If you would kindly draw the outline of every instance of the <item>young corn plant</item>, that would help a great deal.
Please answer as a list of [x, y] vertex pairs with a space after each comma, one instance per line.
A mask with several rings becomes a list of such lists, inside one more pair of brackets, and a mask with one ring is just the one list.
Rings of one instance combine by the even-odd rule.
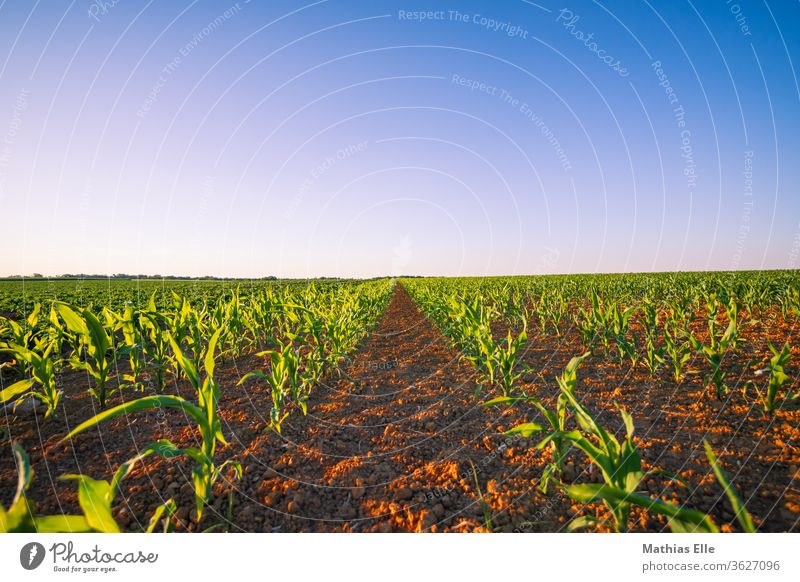
[[[563, 461], [572, 446], [583, 452], [591, 463], [599, 469], [604, 482], [600, 484], [578, 484], [568, 485], [558, 482], [558, 486], [574, 500], [584, 503], [603, 502], [610, 512], [614, 530], [622, 532], [628, 530], [632, 506], [638, 506], [652, 513], [666, 516], [673, 531], [695, 531], [714, 532], [718, 530], [708, 516], [698, 511], [680, 507], [651, 497], [637, 491], [641, 482], [649, 476], [663, 472], [658, 470], [643, 471], [641, 457], [632, 439], [634, 430], [632, 417], [625, 411], [620, 409], [626, 432], [626, 438], [622, 443], [613, 435], [600, 426], [578, 400], [576, 395], [577, 379], [577, 369], [588, 353], [572, 359], [561, 376], [557, 380], [561, 391], [557, 413], [549, 412], [545, 415], [551, 426], [551, 433], [537, 444], [537, 448], [542, 448], [549, 443], [554, 452], [554, 458]], [[528, 437], [545, 429], [536, 423], [525, 423], [507, 432]], [[606, 523], [591, 516], [582, 516], [572, 521], [569, 528], [573, 530]], [[580, 428], [566, 431], [566, 408], [571, 410]], [[546, 479], [552, 479], [557, 472], [553, 469], [545, 471], [542, 486], [546, 488]], [[500, 403], [501, 398], [486, 404]]]
[[[189, 355], [197, 368], [200, 357], [190, 348], [195, 347], [193, 343], [192, 330], [193, 326], [197, 320], [196, 315], [188, 299], [179, 295], [172, 291], [174, 310], [164, 313], [164, 321], [165, 321], [169, 339], [182, 349], [185, 353], [186, 345], [190, 345]], [[179, 379], [185, 375], [182, 367], [174, 356], [171, 360], [174, 378]], [[198, 346], [198, 354], [201, 350]]]
[[164, 328], [165, 324], [163, 316], [158, 312], [154, 310], [153, 300], [151, 297], [151, 305], [148, 310], [140, 313], [139, 319], [143, 333], [147, 335], [142, 345], [144, 355], [149, 360], [148, 365], [155, 373], [156, 386], [161, 391], [165, 386], [165, 373], [167, 369], [169, 360], [169, 335]]
[[765, 415], [773, 415], [776, 409], [780, 408], [786, 401], [789, 396], [785, 394], [783, 399], [779, 403], [778, 398], [779, 392], [789, 383], [790, 378], [785, 372], [785, 366], [789, 363], [790, 355], [790, 344], [786, 342], [780, 352], [769, 342], [769, 348], [774, 356], [770, 359], [769, 368], [770, 374], [768, 386], [763, 393], [754, 385], [761, 401]]
[[463, 353], [463, 358], [469, 362], [478, 370], [483, 384], [490, 386], [496, 385], [498, 378], [498, 374], [497, 365], [498, 359], [495, 353], [497, 349], [488, 324], [472, 327], [462, 336], [464, 344]]
[[614, 302], [609, 310], [610, 330], [612, 336], [619, 351], [619, 361], [621, 365], [628, 357], [631, 361], [631, 367], [635, 367], [639, 358], [639, 354], [636, 344], [636, 340], [634, 336], [629, 334], [629, 329], [631, 317], [639, 309], [636, 307], [631, 307], [626, 309], [622, 309], [617, 302]]
[[82, 360], [79, 352], [73, 354], [69, 364], [74, 368], [86, 371], [95, 380], [95, 387], [88, 389], [90, 393], [99, 400], [101, 408], [105, 408], [108, 394], [106, 386], [113, 362], [113, 356], [109, 353], [112, 347], [112, 342], [111, 338], [100, 321], [88, 308], [83, 310], [80, 317], [69, 305], [63, 303], [56, 303], [56, 309], [68, 328], [74, 333], [82, 338], [85, 356]]
[[665, 350], [664, 346], [656, 345], [654, 337], [648, 335], [645, 340], [645, 352], [643, 362], [646, 368], [651, 376], [655, 375], [659, 368], [665, 361]]
[[739, 318], [740, 307], [739, 303], [735, 298], [731, 298], [725, 307], [727, 317], [729, 321], [729, 325], [728, 328], [733, 330], [728, 340], [729, 344], [728, 348], [732, 350], [736, 349], [739, 338], [740, 323]]
[[687, 295], [681, 295], [671, 301], [667, 313], [667, 323], [682, 334], [688, 335], [688, 331], [690, 324], [695, 320], [695, 312], [692, 303], [692, 298]]
[[[508, 330], [505, 346], [501, 345], [494, 345], [491, 356], [495, 361], [493, 368], [497, 370], [499, 385], [504, 396], [509, 396], [512, 392], [515, 382], [522, 376], [523, 372], [519, 365], [519, 354], [520, 350], [527, 340], [527, 334], [526, 325], [524, 325], [522, 330], [515, 339], [512, 336], [511, 330]], [[522, 323], [526, 324], [525, 318]]]
[[192, 473], [195, 495], [197, 518], [198, 523], [202, 520], [204, 507], [209, 503], [213, 487], [224, 469], [229, 466], [233, 467], [237, 476], [241, 478], [242, 470], [240, 463], [230, 459], [218, 465], [215, 459], [216, 444], [227, 445], [221, 429], [221, 423], [217, 409], [219, 397], [219, 387], [214, 379], [215, 357], [216, 347], [222, 330], [218, 329], [209, 340], [204, 359], [205, 377], [201, 379], [199, 372], [192, 360], [186, 357], [173, 338], [169, 338], [170, 344], [179, 366], [195, 390], [197, 397], [196, 403], [178, 396], [166, 395], [149, 396], [130, 401], [100, 413], [77, 427], [63, 439], [66, 440], [100, 423], [118, 416], [149, 409], [173, 408], [182, 410], [196, 422], [201, 438], [201, 446], [179, 449], [167, 441], [160, 441], [162, 448], [158, 451], [168, 451], [170, 457], [185, 455], [195, 461]]
[[299, 393], [302, 382], [300, 371], [300, 358], [291, 341], [281, 345], [281, 350], [268, 350], [257, 355], [262, 356], [268, 356], [270, 360], [270, 369], [268, 374], [258, 369], [245, 374], [239, 382], [239, 385], [252, 378], [266, 381], [271, 389], [272, 406], [270, 412], [270, 424], [268, 428], [281, 432], [281, 425], [289, 413], [286, 409], [287, 403], [287, 398], [295, 401], [302, 409], [305, 415], [307, 411], [306, 404], [307, 396]]
[[321, 380], [328, 372], [330, 365], [325, 338], [323, 320], [317, 312], [313, 311], [307, 311], [302, 314], [302, 333], [306, 335], [307, 339], [306, 344], [309, 345], [310, 350], [305, 359], [307, 389], [309, 390]]
[[122, 331], [123, 339], [123, 346], [119, 353], [128, 355], [130, 368], [130, 374], [123, 375], [123, 379], [129, 382], [134, 389], [139, 388], [144, 389], [144, 385], [141, 382], [141, 376], [145, 363], [144, 357], [145, 351], [143, 332], [138, 323], [132, 306], [126, 305], [122, 315], [118, 317], [118, 324]]
[[30, 464], [29, 459], [23, 448], [18, 443], [14, 442], [12, 448], [18, 476], [16, 489], [10, 505], [6, 508], [0, 503], [0, 533], [36, 532], [33, 518], [32, 504], [27, 497], [27, 491], [33, 476], [33, 470]]
[[707, 323], [709, 334], [709, 339], [711, 347], [716, 347], [717, 335], [716, 331], [717, 323], [717, 318], [719, 311], [718, 297], [716, 291], [712, 291], [705, 294], [704, 303]]
[[791, 314], [796, 319], [800, 319], [800, 288], [796, 287], [788, 287], [781, 301], [781, 307], [784, 319], [784, 321], [789, 322]]
[[514, 292], [505, 288], [500, 291], [500, 297], [497, 301], [498, 305], [503, 305], [500, 309], [503, 319], [510, 325], [517, 321], [522, 320], [527, 321], [528, 315], [524, 302], [516, 297]]
[[[15, 345], [27, 349], [33, 349], [39, 351], [42, 349], [41, 343], [47, 338], [38, 338], [36, 334], [41, 310], [41, 305], [36, 303], [22, 325], [11, 319], [0, 316], [0, 322], [4, 333], [0, 335], [0, 338], [8, 338], [8, 341], [0, 341], [0, 347], [11, 345]], [[15, 359], [18, 377], [25, 376], [27, 364], [24, 360]]]
[[665, 325], [664, 332], [664, 345], [665, 351], [672, 366], [673, 376], [676, 383], [680, 384], [684, 376], [683, 371], [684, 366], [691, 358], [692, 343], [688, 340], [681, 340], [677, 332], [671, 332]]
[[592, 315], [592, 311], [580, 307], [574, 317], [574, 322], [581, 336], [583, 344], [585, 349], [592, 350], [596, 342], [599, 335], [599, 331], [596, 318]]
[[50, 324], [47, 329], [47, 334], [49, 339], [49, 343], [53, 345], [53, 353], [59, 356], [61, 355], [64, 343], [67, 338], [69, 333], [62, 324], [60, 320], [55, 306], [51, 305], [48, 319]]
[[16, 398], [18, 404], [29, 398], [34, 398], [46, 406], [45, 419], [56, 413], [63, 392], [57, 389], [55, 373], [56, 360], [50, 356], [55, 344], [50, 343], [44, 353], [40, 354], [24, 347], [14, 344], [9, 344], [4, 348], [0, 348], [0, 352], [11, 353], [17, 360], [25, 363], [29, 377], [18, 381], [0, 392], [0, 405]]
[[568, 304], [562, 293], [554, 293], [549, 303], [549, 307], [547, 316], [557, 338], [561, 336], [561, 325], [563, 320], [568, 312]]
[[655, 375], [659, 367], [664, 364], [665, 360], [664, 354], [665, 350], [664, 346], [656, 344], [656, 339], [658, 334], [659, 314], [655, 305], [650, 301], [645, 301], [642, 306], [643, 324], [645, 331], [645, 354], [643, 360], [644, 364], [651, 376]]
[[602, 341], [603, 351], [604, 355], [608, 356], [609, 345], [608, 320], [608, 313], [604, 308], [595, 288], [592, 288], [591, 303], [590, 308], [580, 308], [575, 317], [575, 322], [581, 334], [586, 349], [592, 352], [594, 351], [594, 347], [598, 341]]
[[692, 345], [696, 352], [706, 360], [710, 367], [710, 372], [706, 377], [706, 385], [709, 387], [714, 387], [717, 399], [722, 400], [729, 391], [725, 381], [728, 372], [722, 369], [722, 363], [725, 356], [735, 341], [738, 330], [737, 325], [735, 320], [731, 320], [726, 330], [721, 338], [717, 339], [710, 323], [710, 345], [705, 345], [693, 335], [690, 335], [690, 340]]
[[[482, 406], [513, 405], [519, 402], [525, 402], [534, 405], [544, 417], [550, 425], [549, 432], [536, 446], [539, 451], [548, 446], [551, 453], [551, 460], [546, 467], [540, 480], [540, 490], [546, 494], [551, 480], [560, 480], [562, 475], [565, 461], [572, 445], [564, 436], [567, 431], [566, 425], [567, 415], [567, 399], [564, 394], [560, 394], [557, 400], [556, 410], [552, 411], [546, 408], [538, 398], [525, 396], [515, 397], [506, 396], [498, 397], [486, 402]], [[534, 422], [525, 422], [503, 433], [508, 436], [520, 436], [526, 438], [545, 430], [543, 426]], [[567, 371], [562, 376], [563, 381], [572, 381], [573, 372]]]
[[531, 299], [532, 306], [538, 322], [541, 334], [545, 336], [547, 329], [547, 325], [549, 317], [549, 313], [547, 304], [549, 299], [543, 292], [537, 301], [532, 298]]
[[[673, 531], [717, 531], [716, 527], [706, 514], [664, 502], [637, 491], [642, 481], [651, 475], [664, 472], [657, 470], [643, 471], [641, 457], [633, 440], [634, 427], [631, 415], [623, 409], [619, 409], [625, 427], [626, 437], [622, 442], [602, 427], [579, 401], [576, 394], [577, 379], [576, 370], [589, 353], [571, 360], [559, 381], [560, 392], [567, 397], [567, 403], [580, 427], [563, 435], [573, 446], [583, 452], [591, 463], [599, 469], [603, 479], [603, 484], [562, 485], [563, 490], [575, 500], [584, 503], [602, 501], [611, 514], [614, 529], [619, 532], [628, 531], [631, 508], [636, 505], [652, 513], [666, 516]], [[583, 516], [570, 523], [570, 530], [604, 523], [591, 516]]]

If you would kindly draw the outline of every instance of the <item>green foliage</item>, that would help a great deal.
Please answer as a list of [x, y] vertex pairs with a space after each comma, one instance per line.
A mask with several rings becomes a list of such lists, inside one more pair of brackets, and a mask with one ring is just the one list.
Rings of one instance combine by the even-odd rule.
[[27, 367], [26, 373], [31, 376], [27, 379], [20, 380], [0, 392], [0, 404], [16, 399], [18, 404], [27, 398], [34, 398], [46, 406], [46, 418], [56, 412], [63, 392], [56, 388], [55, 368], [57, 360], [51, 357], [51, 353], [54, 346], [49, 344], [42, 355], [24, 347], [14, 344], [7, 344], [0, 351], [10, 353], [19, 361], [24, 362]]
[[110, 353], [112, 346], [112, 340], [103, 325], [91, 310], [87, 308], [82, 310], [79, 316], [71, 306], [59, 302], [54, 306], [68, 329], [80, 338], [84, 357], [79, 353], [74, 353], [69, 362], [74, 368], [86, 371], [95, 380], [95, 387], [89, 389], [90, 393], [100, 401], [101, 408], [105, 407], [108, 394], [106, 386], [113, 362], [113, 357]]
[[779, 352], [770, 342], [769, 348], [773, 355], [769, 363], [769, 370], [770, 374], [767, 388], [763, 393], [755, 386], [760, 399], [765, 413], [771, 415], [789, 398], [789, 394], [784, 394], [784, 397], [779, 401], [778, 396], [779, 392], [790, 383], [790, 378], [785, 372], [785, 367], [789, 362], [791, 353], [789, 344], [787, 341]]
[[[536, 446], [541, 449], [545, 444], [565, 443], [582, 452], [591, 465], [599, 470], [603, 483], [577, 484], [570, 485], [559, 483], [559, 487], [575, 500], [584, 503], [602, 502], [610, 513], [614, 529], [620, 532], [628, 530], [632, 506], [638, 506], [649, 512], [667, 516], [672, 531], [716, 532], [717, 528], [706, 514], [654, 499], [637, 491], [641, 482], [649, 476], [663, 472], [659, 470], [644, 471], [641, 456], [633, 440], [634, 424], [631, 415], [623, 409], [619, 409], [625, 430], [625, 438], [621, 441], [611, 432], [605, 429], [582, 404], [577, 395], [577, 369], [588, 356], [588, 352], [579, 357], [572, 358], [561, 376], [557, 379], [560, 390], [560, 397], [557, 413], [544, 414], [551, 426], [551, 433]], [[524, 423], [508, 432], [528, 436], [541, 431], [542, 427], [534, 423]], [[592, 516], [584, 515], [571, 522], [570, 529], [577, 529], [602, 523]], [[570, 411], [578, 427], [571, 430], [566, 428], [566, 408]], [[562, 460], [569, 450], [562, 449], [558, 454]], [[499, 399], [486, 404], [502, 404]], [[551, 471], [545, 473], [549, 479], [555, 472]]]
[[143, 410], [163, 408], [177, 408], [188, 414], [196, 423], [201, 436], [201, 448], [179, 449], [168, 441], [162, 441], [158, 451], [164, 456], [186, 455], [196, 462], [192, 472], [195, 491], [196, 506], [198, 522], [202, 519], [204, 506], [209, 502], [212, 487], [225, 467], [231, 465], [241, 476], [241, 466], [237, 461], [230, 460], [218, 465], [215, 461], [215, 450], [217, 442], [226, 445], [217, 411], [219, 388], [213, 377], [216, 346], [221, 330], [217, 330], [209, 341], [204, 358], [205, 375], [202, 379], [193, 361], [186, 357], [173, 338], [169, 339], [177, 364], [196, 391], [197, 402], [193, 403], [179, 396], [149, 396], [130, 401], [103, 412], [81, 424], [69, 433], [64, 439], [69, 439], [91, 427], [121, 415], [128, 414]]
[[679, 336], [679, 332], [670, 332], [669, 327], [664, 327], [664, 343], [665, 351], [673, 368], [673, 375], [675, 382], [679, 384], [682, 380], [684, 375], [683, 370], [685, 365], [691, 358], [692, 342], [688, 339], [683, 339]]
[[[18, 475], [17, 487], [10, 507], [6, 509], [0, 506], [0, 533], [14, 532], [61, 533], [82, 533], [86, 532], [107, 533], [117, 533], [121, 531], [112, 514], [112, 505], [121, 482], [138, 462], [151, 454], [157, 453], [168, 457], [171, 453], [171, 444], [166, 441], [158, 441], [143, 449], [134, 457], [121, 465], [110, 482], [96, 480], [84, 475], [63, 475], [60, 480], [71, 480], [78, 483], [78, 499], [83, 515], [60, 515], [44, 516], [36, 514], [34, 504], [27, 498], [27, 490], [35, 475], [28, 456], [18, 443], [12, 444]], [[170, 530], [170, 519], [175, 509], [175, 503], [170, 499], [157, 509], [151, 520], [151, 526], [147, 532], [153, 531], [161, 519], [165, 520], [165, 531]]]

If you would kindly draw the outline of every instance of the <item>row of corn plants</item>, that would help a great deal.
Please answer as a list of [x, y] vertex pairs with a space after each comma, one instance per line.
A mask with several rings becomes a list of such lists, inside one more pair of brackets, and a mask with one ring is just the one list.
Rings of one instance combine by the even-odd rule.
[[[769, 273], [730, 273], [669, 275], [521, 277], [517, 278], [410, 279], [403, 282], [419, 305], [475, 367], [482, 384], [497, 387], [507, 396], [520, 376], [529, 370], [520, 356], [531, 330], [535, 330], [539, 337], [560, 337], [568, 328], [578, 334], [588, 352], [631, 368], [644, 368], [653, 377], [664, 371], [679, 385], [689, 376], [701, 376], [708, 395], [724, 401], [736, 386], [729, 386], [729, 372], [741, 350], [743, 330], [756, 325], [768, 326], [797, 323], [800, 280], [795, 272]], [[777, 406], [766, 405], [765, 411], [771, 414], [778, 406], [794, 406], [799, 399], [789, 383], [782, 383]], [[768, 340], [754, 347], [763, 352], [774, 349]], [[757, 381], [740, 378], [737, 386], [750, 385]], [[792, 347], [784, 346], [787, 359]], [[762, 358], [766, 365], [770, 355]]]

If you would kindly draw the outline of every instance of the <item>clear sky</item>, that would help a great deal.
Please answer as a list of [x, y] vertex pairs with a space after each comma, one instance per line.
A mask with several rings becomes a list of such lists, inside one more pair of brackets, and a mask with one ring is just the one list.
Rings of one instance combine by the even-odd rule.
[[0, 4], [0, 210], [4, 251], [0, 256], [0, 274], [127, 273], [241, 276], [467, 275], [765, 268], [797, 268], [800, 263], [800, 3], [756, 0], [563, 2], [511, 0], [501, 2], [361, 1], [178, 2], [6, 0]]

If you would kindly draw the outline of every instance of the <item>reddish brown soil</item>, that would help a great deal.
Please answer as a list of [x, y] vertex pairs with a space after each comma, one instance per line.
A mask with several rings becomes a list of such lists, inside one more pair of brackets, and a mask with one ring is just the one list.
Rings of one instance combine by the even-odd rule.
[[[264, 431], [269, 407], [269, 393], [257, 381], [235, 386], [242, 374], [264, 364], [262, 358], [248, 357], [217, 365], [222, 392], [220, 412], [229, 446], [218, 448], [217, 459], [238, 458], [246, 469], [242, 480], [218, 483], [215, 502], [199, 526], [192, 519], [193, 498], [189, 463], [179, 460], [148, 459], [125, 480], [114, 508], [119, 522], [127, 530], [141, 532], [154, 508], [170, 497], [179, 503], [180, 530], [197, 530], [216, 525], [230, 531], [486, 531], [487, 525], [475, 477], [494, 531], [560, 531], [575, 514], [603, 510], [576, 506], [555, 490], [544, 495], [535, 488], [549, 454], [534, 450], [535, 439], [503, 438], [498, 432], [535, 417], [531, 409], [487, 409], [478, 404], [490, 394], [475, 398], [475, 374], [417, 308], [400, 284], [377, 328], [366, 339], [343, 376], [317, 388], [309, 403], [309, 416], [293, 411], [280, 434]], [[691, 376], [677, 387], [663, 367], [656, 376], [593, 356], [579, 370], [579, 391], [588, 407], [595, 410], [608, 428], [621, 428], [615, 402], [628, 409], [636, 420], [637, 442], [647, 463], [682, 475], [689, 483], [688, 489], [655, 477], [646, 484], [651, 493], [709, 512], [725, 530], [738, 529], [728, 504], [710, 473], [700, 442], [705, 437], [713, 444], [762, 531], [797, 531], [800, 514], [798, 412], [780, 411], [770, 420], [736, 390], [723, 405], [704, 393], [700, 376]], [[85, 393], [88, 378], [72, 372], [61, 379], [67, 397], [60, 418], [47, 420], [28, 411], [7, 412], [3, 425], [9, 433], [0, 445], [0, 503], [8, 504], [17, 480], [8, 440], [21, 441], [37, 470], [30, 493], [39, 513], [79, 512], [74, 483], [56, 480], [60, 474], [82, 472], [95, 478], [109, 479], [119, 464], [155, 438], [169, 438], [180, 446], [196, 445], [197, 433], [181, 412], [141, 413], [112, 421], [80, 435], [71, 443], [58, 442], [69, 429], [94, 414], [94, 401]], [[557, 392], [554, 377], [571, 357], [583, 351], [577, 334], [567, 327], [561, 338], [536, 334], [533, 327], [524, 360], [539, 373], [523, 378], [522, 388], [550, 402]], [[766, 342], [752, 340], [732, 362], [731, 387], [751, 378], [766, 354]], [[771, 337], [774, 343], [797, 340], [796, 333], [777, 320], [749, 327], [744, 339]], [[574, 454], [567, 466], [566, 478], [582, 481], [595, 480], [584, 459]], [[662, 520], [636, 512], [634, 525], [637, 530], [659, 531], [667, 527]], [[124, 392], [115, 396], [114, 403], [139, 395]], [[187, 385], [176, 390], [191, 398]], [[703, 369], [698, 361], [688, 367]]]

